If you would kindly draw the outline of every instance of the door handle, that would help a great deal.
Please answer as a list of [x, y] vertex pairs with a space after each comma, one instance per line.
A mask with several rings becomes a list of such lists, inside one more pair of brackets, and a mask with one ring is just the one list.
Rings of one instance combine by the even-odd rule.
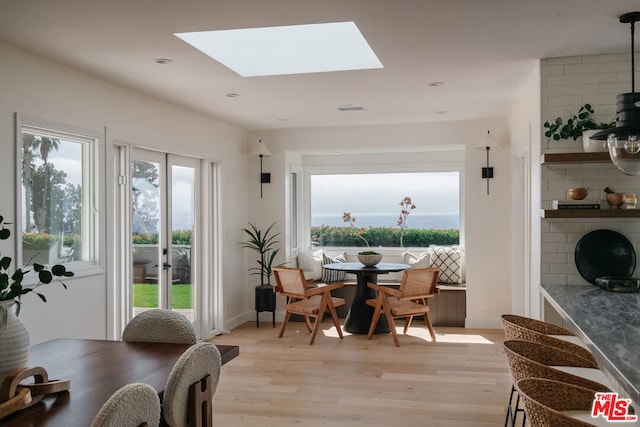
[[163, 270], [167, 270], [167, 269], [171, 268], [171, 265], [165, 262], [164, 262], [162, 266]]

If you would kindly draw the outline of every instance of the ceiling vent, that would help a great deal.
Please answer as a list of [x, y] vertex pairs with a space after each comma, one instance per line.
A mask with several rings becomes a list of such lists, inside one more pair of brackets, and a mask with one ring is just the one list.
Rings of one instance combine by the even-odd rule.
[[362, 111], [367, 110], [362, 106], [344, 105], [336, 107], [338, 110], [343, 112]]

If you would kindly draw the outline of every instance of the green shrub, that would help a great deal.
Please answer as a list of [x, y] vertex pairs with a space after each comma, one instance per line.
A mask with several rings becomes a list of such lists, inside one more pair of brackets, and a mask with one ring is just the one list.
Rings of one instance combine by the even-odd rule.
[[[191, 244], [192, 234], [192, 230], [176, 230], [172, 232], [172, 244], [189, 245]], [[158, 233], [134, 233], [132, 237], [133, 241], [133, 244], [158, 244]]]
[[[313, 226], [311, 230], [312, 241], [317, 243], [320, 246], [341, 246], [346, 247], [355, 246], [359, 247], [366, 246], [364, 239], [368, 242], [370, 247], [399, 247], [401, 231], [399, 228], [389, 227], [361, 228], [328, 226]], [[432, 245], [450, 245], [459, 244], [459, 230], [451, 229], [447, 230], [427, 229], [414, 229], [408, 228], [404, 230], [403, 244], [407, 247], [426, 247]]]

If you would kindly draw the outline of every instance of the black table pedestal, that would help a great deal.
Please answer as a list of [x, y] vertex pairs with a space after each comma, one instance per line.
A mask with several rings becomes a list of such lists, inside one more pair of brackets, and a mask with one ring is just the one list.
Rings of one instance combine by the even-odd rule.
[[[377, 283], [377, 272], [357, 272], [357, 279], [356, 292], [350, 309], [345, 319], [343, 327], [344, 331], [351, 333], [364, 334], [368, 333], [375, 308], [366, 304], [366, 299], [373, 299], [377, 297], [377, 292], [367, 286], [367, 282]], [[374, 333], [388, 333], [390, 330], [384, 314], [381, 314]]]

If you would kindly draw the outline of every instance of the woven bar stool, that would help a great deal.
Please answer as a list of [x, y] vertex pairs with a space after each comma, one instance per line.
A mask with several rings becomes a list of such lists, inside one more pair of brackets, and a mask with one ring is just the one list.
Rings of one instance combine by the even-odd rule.
[[[537, 342], [561, 349], [567, 351], [571, 351], [586, 359], [592, 360], [596, 364], [595, 358], [582, 341], [570, 331], [566, 329], [550, 323], [526, 317], [510, 314], [502, 314], [502, 323], [506, 340], [519, 340]], [[514, 385], [512, 385], [507, 412], [505, 419], [505, 427], [509, 425], [515, 426], [516, 420], [518, 413], [523, 413]], [[516, 396], [515, 409], [513, 405], [514, 394]]]
[[[523, 412], [519, 404], [521, 396], [517, 395], [515, 410], [512, 405], [513, 394], [517, 391], [514, 384], [519, 380], [526, 378], [539, 378], [556, 380], [600, 391], [611, 391], [611, 384], [602, 371], [598, 369], [597, 364], [592, 360], [586, 359], [574, 353], [539, 343], [517, 340], [508, 340], [503, 343], [513, 381], [512, 391], [505, 421], [505, 427], [510, 423], [515, 426], [517, 415]], [[526, 414], [523, 415], [522, 425], [525, 425]]]
[[[595, 418], [591, 417], [591, 412], [596, 390], [552, 380], [536, 378], [527, 378], [516, 381], [516, 389], [521, 397], [530, 423], [532, 427], [555, 427], [559, 426], [570, 427], [610, 426], [613, 425], [602, 417]], [[621, 425], [637, 425], [639, 424], [626, 422]]]
[[559, 326], [546, 322], [526, 317], [509, 314], [505, 314], [501, 317], [506, 340], [519, 340], [536, 342], [559, 348], [566, 351], [570, 351], [596, 362], [594, 356], [581, 339], [570, 331]]

